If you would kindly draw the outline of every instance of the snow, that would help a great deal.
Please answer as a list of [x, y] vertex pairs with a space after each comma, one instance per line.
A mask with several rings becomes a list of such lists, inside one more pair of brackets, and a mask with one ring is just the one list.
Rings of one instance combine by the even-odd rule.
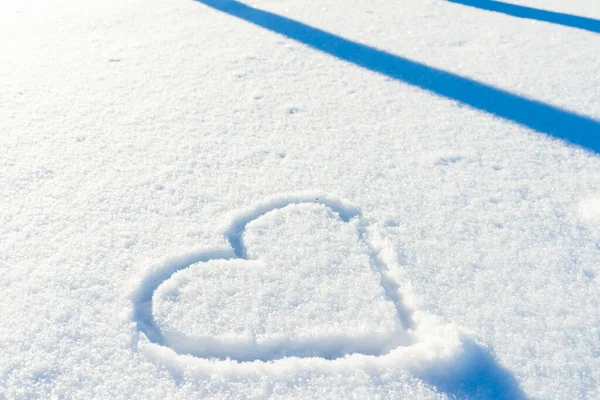
[[325, 1], [139, 0], [84, 2], [69, 0], [30, 0], [0, 2], [0, 337], [0, 398], [230, 398], [591, 399], [600, 397], [600, 59], [600, 4], [591, 0], [525, 0]]
[[590, 226], [593, 227], [596, 223], [600, 222], [600, 198], [587, 198], [582, 200], [579, 206], [580, 214], [583, 221], [589, 222]]

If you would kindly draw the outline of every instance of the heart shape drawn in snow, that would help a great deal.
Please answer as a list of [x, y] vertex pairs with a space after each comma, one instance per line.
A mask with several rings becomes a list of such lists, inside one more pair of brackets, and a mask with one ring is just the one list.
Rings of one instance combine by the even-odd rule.
[[289, 357], [318, 357], [334, 359], [350, 354], [382, 355], [397, 347], [411, 344], [405, 326], [410, 324], [407, 312], [402, 308], [396, 284], [384, 275], [375, 251], [365, 236], [365, 227], [359, 208], [344, 205], [340, 200], [321, 194], [307, 194], [272, 199], [235, 217], [225, 233], [232, 249], [213, 249], [190, 255], [185, 259], [165, 263], [151, 274], [136, 293], [136, 318], [140, 329], [152, 342], [166, 346], [180, 353], [204, 358], [231, 359], [240, 361], [273, 360]]
[[266, 375], [278, 376], [286, 370], [294, 374], [304, 371], [328, 373], [360, 369], [383, 372], [399, 368], [409, 370], [437, 388], [454, 396], [475, 396], [479, 398], [522, 398], [523, 394], [513, 376], [499, 365], [488, 351], [452, 324], [440, 324], [437, 318], [418, 310], [417, 303], [408, 283], [400, 285], [401, 272], [394, 247], [378, 234], [377, 225], [367, 223], [359, 208], [323, 193], [302, 193], [271, 198], [235, 215], [224, 232], [230, 247], [198, 250], [155, 266], [137, 285], [131, 296], [133, 306], [131, 314], [138, 347], [151, 357], [166, 363], [173, 372], [191, 367], [210, 376], [212, 370], [237, 378]]
[[360, 219], [355, 218], [345, 223], [332, 209], [320, 204], [301, 203], [270, 211], [247, 224], [242, 237], [245, 259], [213, 260], [191, 266], [177, 273], [158, 287], [153, 297], [153, 317], [165, 344], [178, 352], [206, 358], [232, 359], [245, 361], [282, 359], [287, 356], [337, 358], [354, 353], [380, 355], [409, 342], [394, 305], [382, 288], [380, 274], [370, 257], [371, 251], [360, 239]]

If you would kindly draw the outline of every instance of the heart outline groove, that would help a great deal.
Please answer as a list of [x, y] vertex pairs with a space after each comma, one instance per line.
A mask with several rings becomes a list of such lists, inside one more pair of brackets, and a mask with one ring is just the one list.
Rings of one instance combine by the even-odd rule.
[[[303, 192], [272, 197], [234, 214], [223, 233], [230, 246], [198, 249], [178, 257], [168, 259], [150, 269], [135, 285], [129, 296], [130, 304], [128, 329], [132, 331], [133, 347], [150, 359], [166, 367], [177, 381], [191, 373], [203, 379], [209, 379], [216, 373], [223, 379], [279, 379], [283, 376], [295, 376], [302, 374], [352, 373], [357, 370], [376, 375], [399, 369], [407, 371], [442, 393], [459, 398], [504, 399], [526, 399], [525, 395], [514, 376], [496, 361], [493, 352], [455, 324], [445, 322], [440, 318], [420, 310], [418, 297], [413, 294], [410, 280], [401, 285], [402, 269], [398, 262], [395, 248], [378, 231], [379, 225], [364, 218], [360, 208], [338, 198], [321, 192]], [[218, 260], [225, 261], [249, 261], [242, 236], [248, 224], [269, 212], [302, 203], [320, 204], [337, 214], [343, 222], [357, 221], [358, 238], [368, 247], [372, 264], [377, 268], [387, 299], [393, 303], [397, 312], [397, 318], [406, 333], [405, 339], [398, 346], [377, 354], [345, 353], [327, 357], [286, 354], [282, 356], [239, 360], [228, 357], [199, 357], [166, 345], [164, 337], [154, 318], [153, 311], [153, 295], [160, 286], [175, 274], [195, 264]]]
[[[253, 261], [248, 258], [246, 247], [242, 237], [247, 225], [270, 212], [283, 209], [291, 205], [310, 204], [320, 205], [333, 212], [346, 224], [356, 219], [359, 240], [367, 246], [371, 265], [380, 276], [380, 283], [388, 300], [393, 303], [402, 332], [395, 338], [395, 342], [403, 346], [411, 344], [406, 331], [412, 328], [413, 322], [409, 311], [403, 307], [397, 283], [387, 274], [388, 269], [375, 248], [367, 238], [367, 224], [359, 208], [330, 195], [316, 192], [310, 192], [273, 197], [252, 207], [237, 213], [231, 220], [224, 234], [231, 248], [208, 248], [189, 253], [186, 255], [165, 261], [145, 277], [139, 286], [132, 294], [131, 298], [134, 305], [133, 316], [138, 331], [146, 336], [151, 343], [162, 346], [169, 347], [177, 353], [183, 355], [187, 354], [203, 358], [225, 359], [230, 358], [243, 362], [250, 361], [273, 361], [287, 357], [294, 357], [298, 352], [275, 351], [276, 356], [263, 356], [231, 357], [215, 355], [205, 356], [200, 352], [194, 351], [193, 346], [178, 346], [171, 341], [167, 341], [156, 321], [153, 312], [153, 295], [162, 284], [170, 279], [177, 273], [194, 265], [218, 260], [225, 261]], [[312, 354], [300, 355], [296, 357], [319, 357], [332, 360], [356, 353], [379, 356], [397, 346], [393, 346], [384, 350], [368, 350], [362, 345], [363, 351], [353, 351], [357, 346], [350, 345], [343, 349], [331, 352], [322, 351]]]

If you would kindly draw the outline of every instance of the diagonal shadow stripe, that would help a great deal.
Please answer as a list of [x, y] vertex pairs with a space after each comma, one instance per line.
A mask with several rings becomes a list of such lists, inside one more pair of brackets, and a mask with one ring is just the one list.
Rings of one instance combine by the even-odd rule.
[[518, 5], [496, 1], [486, 0], [447, 0], [447, 1], [467, 6], [494, 12], [503, 13], [511, 16], [541, 21], [565, 26], [589, 31], [596, 33], [600, 33], [600, 21], [595, 19], [544, 10]]
[[571, 143], [595, 152], [600, 153], [600, 121], [538, 101], [517, 95], [501, 89], [488, 85], [371, 47], [347, 39], [291, 19], [276, 14], [251, 7], [234, 0], [195, 0], [210, 7], [259, 26], [302, 43], [312, 48], [331, 55], [337, 58], [431, 92], [437, 95], [463, 103], [474, 108], [534, 130]]

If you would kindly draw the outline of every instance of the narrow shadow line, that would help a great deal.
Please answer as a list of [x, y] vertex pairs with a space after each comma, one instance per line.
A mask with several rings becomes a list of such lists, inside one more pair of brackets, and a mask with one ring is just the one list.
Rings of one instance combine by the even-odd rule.
[[498, 88], [488, 85], [352, 41], [305, 24], [273, 13], [253, 8], [234, 0], [194, 0], [215, 9], [254, 24], [302, 43], [312, 48], [359, 66], [431, 92], [437, 95], [463, 103], [472, 107], [531, 129], [574, 144], [595, 152], [600, 153], [600, 121], [569, 111], [531, 99], [519, 96]]
[[596, 33], [600, 33], [600, 21], [593, 19], [584, 17], [544, 10], [513, 4], [496, 1], [486, 0], [447, 0], [447, 1], [467, 6], [495, 12], [503, 13], [511, 16], [541, 21], [589, 31]]

